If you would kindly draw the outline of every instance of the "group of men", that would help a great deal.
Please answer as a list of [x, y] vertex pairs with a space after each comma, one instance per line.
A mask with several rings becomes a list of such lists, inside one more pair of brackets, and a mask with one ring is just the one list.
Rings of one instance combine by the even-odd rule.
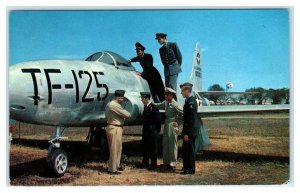
[[[182, 56], [176, 43], [168, 42], [166, 33], [157, 33], [155, 38], [162, 46], [159, 50], [162, 63], [164, 65], [165, 87], [158, 71], [153, 65], [153, 58], [151, 54], [145, 53], [146, 48], [139, 42], [135, 44], [137, 56], [129, 60], [132, 62], [139, 62], [143, 69], [141, 76], [148, 81], [150, 92], [141, 92], [141, 100], [144, 105], [143, 118], [142, 151], [143, 157], [141, 166], [154, 171], [157, 167], [158, 138], [161, 128], [161, 117], [158, 109], [164, 109], [166, 116], [163, 133], [163, 167], [174, 170], [176, 166], [178, 148], [177, 143], [179, 132], [178, 125], [183, 121], [183, 128], [181, 136], [183, 139], [182, 155], [183, 159], [183, 174], [195, 174], [195, 137], [199, 134], [200, 124], [197, 115], [197, 110], [198, 106], [195, 98], [191, 94], [193, 85], [189, 83], [185, 83], [180, 86], [182, 96], [187, 99], [183, 107], [178, 106], [176, 94], [178, 75], [181, 71]], [[108, 174], [120, 174], [120, 171], [124, 170], [124, 165], [120, 164], [122, 148], [122, 128], [125, 119], [130, 118], [130, 113], [123, 109], [120, 104], [123, 100], [125, 92], [124, 90], [115, 90], [115, 99], [108, 103], [106, 110], [107, 127], [106, 131], [109, 148], [109, 161]], [[154, 102], [150, 101], [152, 96]]]
[[[183, 174], [195, 174], [195, 140], [199, 133], [201, 126], [197, 114], [198, 105], [196, 99], [191, 94], [193, 85], [189, 83], [185, 83], [180, 86], [182, 96], [186, 99], [183, 107], [180, 107], [176, 100], [177, 77], [181, 70], [182, 57], [179, 49], [176, 43], [167, 42], [166, 38], [167, 34], [159, 33], [155, 37], [162, 46], [159, 50], [162, 62], [164, 66], [165, 82], [166, 86], [164, 87], [159, 73], [153, 65], [153, 59], [151, 54], [144, 53], [145, 47], [138, 42], [135, 44], [137, 55], [129, 61], [134, 62], [140, 62], [143, 69], [141, 76], [148, 81], [151, 92], [140, 92], [141, 100], [144, 105], [143, 116], [142, 147], [142, 151], [143, 157], [141, 166], [153, 171], [157, 168], [158, 138], [161, 128], [161, 117], [158, 109], [164, 109], [166, 118], [163, 133], [163, 162], [162, 166], [172, 170], [176, 167], [178, 147], [177, 142], [179, 131], [178, 126], [183, 119], [183, 129], [181, 135], [183, 142], [182, 150], [183, 164]], [[123, 101], [125, 92], [124, 90], [115, 90], [115, 99], [108, 103], [106, 110], [107, 127], [106, 131], [109, 148], [109, 161], [108, 174], [119, 174], [126, 168], [120, 163], [122, 148], [122, 128], [125, 119], [130, 118], [130, 114], [119, 104]], [[153, 101], [159, 101], [154, 103], [150, 100], [152, 95]]]
[[[183, 108], [174, 100], [174, 96], [176, 96], [176, 91], [167, 87], [165, 90], [165, 100], [161, 103], [153, 103], [151, 100], [151, 94], [148, 92], [141, 92], [141, 100], [144, 105], [143, 118], [142, 143], [142, 149], [143, 157], [141, 166], [153, 171], [157, 168], [158, 138], [161, 128], [161, 117], [159, 112], [159, 108], [164, 108], [166, 117], [163, 133], [163, 167], [174, 170], [176, 166], [178, 149], [177, 146], [177, 140], [179, 132], [178, 126], [183, 113], [183, 129], [181, 135], [183, 139], [182, 153], [183, 161], [183, 174], [195, 174], [195, 139], [199, 132], [200, 126], [197, 116], [197, 103], [195, 98], [191, 94], [193, 84], [185, 83], [180, 85], [182, 96], [187, 99]], [[122, 129], [124, 122], [124, 120], [130, 118], [130, 113], [123, 109], [120, 103], [123, 101], [125, 92], [124, 90], [115, 90], [115, 99], [108, 103], [106, 110], [107, 127], [106, 131], [109, 148], [109, 161], [108, 174], [118, 174], [126, 168], [120, 163], [122, 150]]]

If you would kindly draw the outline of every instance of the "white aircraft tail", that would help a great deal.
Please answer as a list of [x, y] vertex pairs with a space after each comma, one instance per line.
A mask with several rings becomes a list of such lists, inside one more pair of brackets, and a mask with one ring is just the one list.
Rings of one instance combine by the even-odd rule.
[[192, 71], [190, 77], [190, 83], [194, 84], [193, 85], [193, 90], [197, 92], [200, 91], [202, 91], [202, 74], [201, 57], [201, 50], [199, 42], [196, 43], [194, 58], [193, 57], [193, 62]]

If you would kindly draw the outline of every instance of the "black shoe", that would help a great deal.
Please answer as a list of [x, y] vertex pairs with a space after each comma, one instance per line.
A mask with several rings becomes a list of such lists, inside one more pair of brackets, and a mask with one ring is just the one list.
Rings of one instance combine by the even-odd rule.
[[154, 170], [158, 167], [156, 166], [150, 166], [148, 169], [149, 171], [153, 171]]
[[117, 168], [118, 171], [124, 171], [125, 169], [125, 165], [124, 164], [120, 164], [120, 167]]
[[149, 164], [143, 163], [141, 163], [140, 166], [142, 168], [148, 168], [149, 166]]
[[190, 170], [185, 170], [182, 174], [184, 175], [195, 174], [195, 172]]
[[165, 169], [169, 168], [169, 165], [165, 164], [162, 164], [158, 167]]
[[108, 171], [107, 173], [111, 175], [120, 175], [121, 173], [122, 172], [114, 171], [116, 172], [112, 172]]

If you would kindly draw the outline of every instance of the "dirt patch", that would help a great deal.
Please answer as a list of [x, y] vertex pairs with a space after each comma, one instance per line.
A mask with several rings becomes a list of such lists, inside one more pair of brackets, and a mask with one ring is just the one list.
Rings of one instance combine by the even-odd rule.
[[[47, 141], [49, 137], [54, 130], [52, 127], [31, 125], [22, 123], [20, 131], [16, 127], [10, 151], [10, 173], [11, 185], [18, 186], [24, 186], [61, 185], [181, 185], [185, 184], [198, 185], [229, 184], [227, 185], [246, 184], [253, 184], [257, 185], [264, 184], [282, 184], [289, 180], [289, 120], [287, 115], [274, 118], [271, 116], [260, 119], [263, 115], [259, 115], [257, 119], [244, 117], [230, 120], [228, 117], [219, 119], [203, 119], [204, 125], [211, 140], [212, 144], [203, 150], [203, 153], [197, 154], [196, 175], [182, 175], [180, 169], [182, 168], [181, 151], [179, 147], [179, 158], [177, 167], [175, 171], [170, 171], [163, 168], [159, 168], [152, 172], [138, 167], [141, 161], [141, 144], [140, 127], [127, 127], [124, 129], [123, 144], [123, 158], [122, 162], [126, 164], [126, 170], [122, 172], [122, 175], [114, 176], [107, 174], [107, 159], [97, 150], [91, 150], [86, 147], [85, 139], [88, 132], [88, 128], [68, 128], [64, 134], [70, 138], [61, 142], [62, 146], [67, 152], [69, 159], [69, 165], [67, 173], [62, 178], [51, 178], [45, 169], [45, 158], [47, 155], [47, 149], [49, 145]], [[162, 164], [161, 153], [157, 163]], [[19, 133], [21, 138], [18, 139]]]
[[[126, 164], [126, 168], [122, 175], [114, 176], [107, 174], [107, 161], [101, 161], [95, 152], [86, 152], [79, 156], [73, 156], [66, 175], [60, 178], [53, 178], [49, 176], [45, 170], [44, 159], [46, 150], [43, 151], [39, 149], [12, 145], [11, 150], [11, 164], [10, 168], [11, 178], [11, 185], [31, 185], [40, 185], [38, 186], [47, 185], [172, 185], [176, 184], [180, 185], [185, 184], [201, 185], [210, 184], [281, 184], [285, 182], [289, 179], [289, 164], [282, 162], [244, 161], [224, 161], [205, 157], [205, 154], [201, 155], [196, 164], [196, 174], [187, 176], [181, 174], [182, 162], [180, 157], [175, 171], [170, 171], [163, 168], [159, 168], [152, 172], [140, 168], [141, 156], [123, 156], [122, 162]], [[162, 159], [159, 157], [158, 164], [162, 164]], [[32, 153], [38, 154], [34, 158]], [[29, 153], [23, 153], [27, 151]]]

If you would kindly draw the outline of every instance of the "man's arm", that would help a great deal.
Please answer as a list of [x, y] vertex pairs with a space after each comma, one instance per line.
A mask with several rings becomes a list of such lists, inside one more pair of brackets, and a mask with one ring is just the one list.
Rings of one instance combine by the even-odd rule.
[[152, 110], [152, 115], [154, 120], [156, 124], [156, 127], [158, 128], [156, 128], [159, 133], [161, 129], [161, 116], [158, 109], [154, 107]]
[[176, 120], [178, 124], [178, 125], [182, 125], [183, 121], [183, 115], [182, 117], [183, 113], [183, 110], [181, 106], [179, 106], [179, 105], [175, 100], [172, 104], [177, 112], [177, 115]]
[[138, 62], [139, 60], [139, 56], [136, 57], [132, 58], [131, 57], [130, 62]]
[[126, 119], [131, 117], [130, 113], [121, 107], [121, 105], [116, 105], [112, 110], [117, 114], [125, 119]]
[[192, 100], [194, 101], [190, 101], [189, 104], [189, 115], [190, 115], [189, 119], [190, 117], [189, 122], [189, 128], [188, 132], [189, 138], [193, 137], [194, 135], [194, 129], [196, 128], [194, 128], [197, 117], [197, 113], [194, 113], [198, 111], [197, 110], [196, 100]]
[[193, 137], [194, 129], [195, 118], [194, 111], [195, 106], [193, 101], [190, 101], [188, 104], [187, 111], [185, 111], [185, 116], [187, 115], [189, 116], [184, 118], [185, 123], [184, 126], [185, 126], [182, 132], [183, 137], [184, 135], [188, 135], [188, 139], [189, 138]]
[[179, 105], [175, 100], [172, 104], [177, 112], [179, 114], [183, 114], [183, 108], [180, 106]]
[[174, 51], [179, 64], [180, 66], [182, 63], [182, 55], [178, 46], [177, 43], [174, 43]]
[[163, 103], [153, 103], [154, 106], [159, 109], [165, 109], [165, 101], [161, 102]]
[[161, 47], [159, 50], [161, 61], [163, 65], [166, 65], [164, 59], [164, 55], [163, 50]]

